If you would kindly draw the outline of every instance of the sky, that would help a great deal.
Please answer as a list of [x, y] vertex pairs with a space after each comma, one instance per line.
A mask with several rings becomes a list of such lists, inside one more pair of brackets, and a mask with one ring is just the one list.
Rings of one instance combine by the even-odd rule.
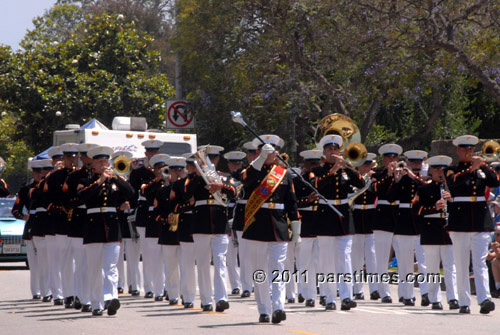
[[15, 50], [19, 49], [19, 43], [24, 37], [28, 30], [33, 29], [32, 19], [38, 16], [41, 16], [56, 3], [57, 0], [0, 0], [0, 44], [5, 44], [11, 46]]

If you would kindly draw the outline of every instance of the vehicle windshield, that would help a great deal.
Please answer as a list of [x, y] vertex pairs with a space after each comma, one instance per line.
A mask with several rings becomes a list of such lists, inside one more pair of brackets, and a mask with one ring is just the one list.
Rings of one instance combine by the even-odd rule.
[[13, 206], [15, 202], [15, 198], [0, 198], [0, 218], [13, 218], [12, 211]]

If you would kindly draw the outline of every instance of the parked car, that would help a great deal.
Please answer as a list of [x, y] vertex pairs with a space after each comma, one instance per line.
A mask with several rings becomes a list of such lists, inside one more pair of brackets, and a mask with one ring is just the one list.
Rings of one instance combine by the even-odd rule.
[[0, 262], [27, 262], [27, 253], [25, 241], [22, 238], [25, 221], [23, 220], [17, 219], [12, 215], [11, 211], [16, 199], [15, 196], [11, 198], [0, 198]]

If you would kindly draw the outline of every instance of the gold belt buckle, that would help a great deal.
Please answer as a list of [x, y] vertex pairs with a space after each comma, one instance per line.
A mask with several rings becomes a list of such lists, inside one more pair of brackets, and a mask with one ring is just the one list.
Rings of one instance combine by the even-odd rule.
[[443, 218], [447, 217], [446, 216], [445, 213], [440, 213], [440, 217]]
[[398, 205], [397, 201], [395, 201], [389, 204], [392, 206]]
[[271, 209], [275, 209], [276, 208], [276, 204], [274, 203], [268, 203], [268, 208]]
[[361, 210], [367, 210], [368, 209], [368, 205], [364, 204], [362, 205], [361, 206]]
[[336, 205], [341, 205], [341, 201], [336, 199], [334, 201], [333, 199], [333, 204]]
[[207, 202], [208, 205], [213, 205], [214, 203], [214, 199], [208, 199]]
[[105, 212], [105, 208], [103, 207], [98, 208], [100, 209], [100, 213], [104, 213]]
[[317, 204], [316, 206], [312, 206], [312, 211], [317, 211], [318, 207]]
[[471, 202], [477, 202], [477, 196], [471, 196], [470, 199]]

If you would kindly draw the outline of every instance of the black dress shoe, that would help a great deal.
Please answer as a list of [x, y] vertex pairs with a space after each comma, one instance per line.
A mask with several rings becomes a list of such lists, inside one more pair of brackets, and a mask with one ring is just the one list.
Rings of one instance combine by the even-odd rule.
[[163, 301], [163, 296], [156, 296], [154, 299], [154, 301]]
[[241, 298], [246, 298], [250, 297], [251, 293], [250, 295], [250, 291], [246, 290], [244, 290], [241, 295]]
[[153, 292], [150, 292], [150, 291], [146, 293], [144, 297], [145, 298], [153, 298], [154, 296]]
[[326, 296], [320, 296], [320, 305], [325, 306], [326, 306]]
[[370, 296], [370, 300], [376, 300], [380, 299], [380, 293], [379, 295], [378, 291], [374, 291], [372, 292], [371, 292]]
[[140, 295], [140, 291], [138, 290], [132, 290], [131, 293], [132, 296], [139, 296]]
[[329, 303], [328, 302], [325, 306], [325, 309], [326, 311], [331, 310], [336, 310], [336, 304], [333, 302]]
[[231, 294], [236, 295], [240, 294], [240, 289], [238, 288], [236, 288], [232, 290]]
[[286, 315], [285, 311], [281, 310], [277, 310], [273, 312], [272, 317], [272, 323], [276, 324], [281, 322], [282, 321], [286, 320]]
[[357, 303], [349, 298], [346, 298], [342, 300], [341, 305], [341, 310], [351, 310], [349, 309], [353, 308], [357, 307]]
[[295, 298], [290, 298], [286, 301], [289, 303], [295, 303]]
[[313, 299], [308, 299], [307, 301], [306, 299], [305, 306], [308, 307], [315, 307], [315, 300]]
[[430, 305], [430, 301], [427, 293], [421, 296], [421, 306], [425, 307]]
[[450, 310], [456, 309], [459, 309], [460, 307], [458, 302], [459, 301], [455, 299], [448, 301], [449, 307]]
[[118, 309], [120, 308], [120, 302], [119, 300], [115, 298], [116, 299], [112, 299], [109, 304], [107, 310], [107, 314], [111, 316], [116, 314]]
[[490, 312], [495, 310], [495, 305], [492, 300], [486, 299], [480, 305], [480, 313], [483, 314], [487, 314]]
[[42, 302], [51, 302], [53, 297], [54, 296], [50, 295], [48, 296], [44, 296], [42, 300]]
[[443, 310], [443, 306], [442, 306], [441, 302], [434, 302], [433, 304], [432, 302], [432, 307], [430, 307], [434, 310]]
[[357, 293], [359, 294], [355, 294], [354, 297], [355, 300], [364, 300], [365, 298], [364, 299], [364, 294], [362, 293]]
[[62, 299], [55, 299], [54, 301], [54, 305], [64, 305], [64, 300]]
[[459, 313], [466, 314], [470, 314], [470, 310], [469, 306], [460, 306]]
[[262, 323], [268, 323], [270, 322], [270, 318], [268, 314], [260, 314], [259, 318], [259, 322]]
[[171, 299], [173, 300], [169, 300], [169, 305], [177, 305], [178, 303], [178, 299]]
[[123, 294], [124, 293], [124, 289], [120, 287], [118, 287], [117, 292], [118, 290], [118, 294]]
[[392, 298], [390, 296], [386, 296], [382, 298], [381, 302], [384, 303], [392, 303]]
[[92, 308], [90, 304], [86, 304], [82, 306], [81, 312], [92, 312]]
[[190, 309], [188, 308], [194, 308], [194, 304], [191, 302], [187, 302], [185, 303], [184, 304], [184, 308]]
[[404, 302], [404, 298], [403, 297], [399, 297], [399, 302], [403, 303]]
[[101, 309], [96, 309], [92, 311], [92, 316], [102, 316], [103, 314], [103, 310]]
[[415, 306], [415, 303], [413, 299], [403, 299], [403, 304], [406, 306]]
[[228, 302], [224, 300], [221, 300], [216, 303], [216, 312], [222, 312], [227, 309], [229, 309], [229, 304]]
[[202, 305], [202, 310], [205, 312], [211, 312], [213, 311], [213, 307], [212, 304], [208, 304], [206, 305]]
[[69, 309], [70, 308], [74, 308], [74, 297], [72, 296], [65, 298], [64, 301], [65, 308]]
[[299, 303], [303, 303], [305, 300], [304, 296], [301, 294], [299, 294], [298, 297], [298, 301]]
[[37, 300], [41, 299], [41, 296], [39, 295], [33, 295], [33, 298], [32, 296], [33, 300]]
[[74, 302], [74, 308], [78, 310], [82, 308], [82, 306], [81, 302], [78, 297], [75, 297]]

